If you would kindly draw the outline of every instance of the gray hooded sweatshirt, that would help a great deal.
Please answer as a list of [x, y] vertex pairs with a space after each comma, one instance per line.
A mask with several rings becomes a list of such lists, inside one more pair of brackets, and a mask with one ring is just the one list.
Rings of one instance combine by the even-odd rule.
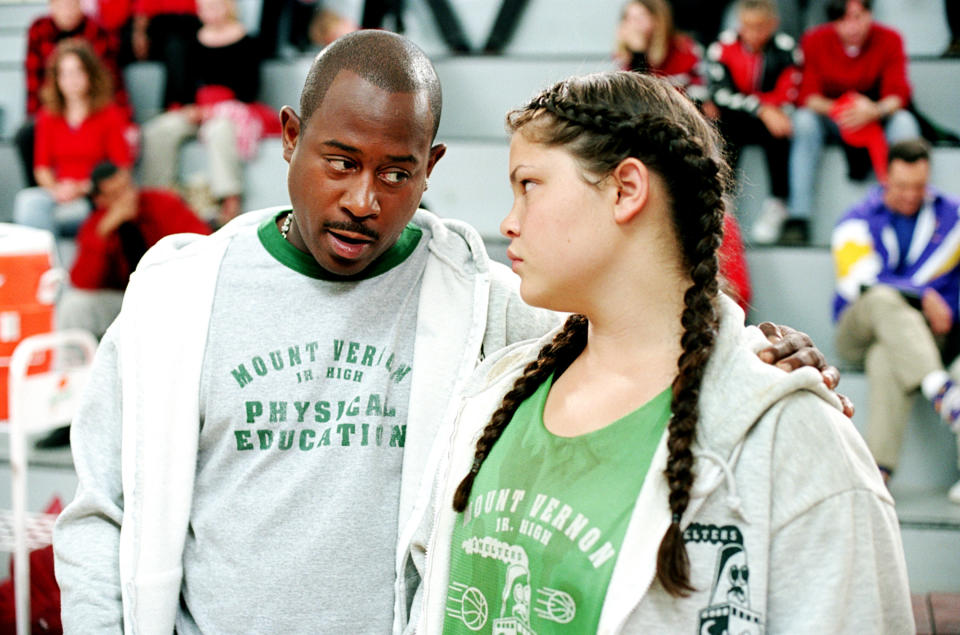
[[[905, 562], [894, 504], [865, 445], [852, 423], [840, 413], [837, 397], [825, 389], [818, 372], [811, 367], [788, 373], [760, 361], [755, 353], [768, 344], [758, 329], [743, 326], [743, 312], [724, 296], [720, 333], [702, 384], [691, 501], [682, 519], [694, 593], [681, 599], [670, 596], [655, 579], [657, 549], [671, 521], [664, 469], [668, 458], [664, 434], [636, 502], [601, 611], [598, 633], [914, 633]], [[408, 630], [431, 635], [440, 632], [449, 607], [447, 590], [452, 530], [458, 515], [452, 509], [453, 492], [472, 462], [475, 442], [505, 393], [549, 337], [511, 347], [479, 367], [458, 407], [458, 415], [434, 448], [427, 470], [438, 473], [431, 491], [423, 491], [410, 523], [399, 539], [408, 545], [407, 565], [419, 569], [424, 580], [420, 588], [401, 587], [397, 593], [410, 607]], [[748, 579], [731, 575], [731, 568], [749, 571]]]

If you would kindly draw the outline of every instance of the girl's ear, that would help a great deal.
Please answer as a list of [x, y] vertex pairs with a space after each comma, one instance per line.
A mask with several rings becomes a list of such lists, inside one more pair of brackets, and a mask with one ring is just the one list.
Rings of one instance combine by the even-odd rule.
[[633, 157], [627, 157], [614, 170], [612, 174], [617, 192], [617, 197], [614, 212], [614, 218], [616, 222], [622, 224], [630, 221], [646, 207], [650, 191], [650, 173], [644, 163]]

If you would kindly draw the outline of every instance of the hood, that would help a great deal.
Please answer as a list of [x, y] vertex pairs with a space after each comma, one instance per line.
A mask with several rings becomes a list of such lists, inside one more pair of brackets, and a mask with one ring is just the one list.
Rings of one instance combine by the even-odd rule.
[[[697, 463], [695, 468], [697, 475], [691, 495], [695, 499], [704, 499], [726, 480], [732, 508], [740, 508], [733, 473], [745, 437], [768, 410], [789, 394], [800, 391], [812, 392], [838, 410], [843, 410], [839, 398], [825, 386], [819, 371], [809, 367], [787, 372], [760, 360], [756, 354], [770, 343], [758, 328], [744, 325], [744, 313], [736, 303], [722, 294], [718, 301], [720, 327], [714, 350], [708, 363], [701, 388], [700, 405], [701, 417], [693, 450]], [[515, 379], [543, 346], [551, 341], [560, 328], [556, 328], [539, 339], [515, 344], [486, 359], [465, 389], [464, 396], [468, 398], [497, 386], [499, 391]]]

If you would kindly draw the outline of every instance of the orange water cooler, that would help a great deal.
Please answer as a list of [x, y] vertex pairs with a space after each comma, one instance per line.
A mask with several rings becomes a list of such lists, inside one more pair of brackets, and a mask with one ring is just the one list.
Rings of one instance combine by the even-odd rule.
[[[63, 271], [55, 267], [55, 243], [53, 235], [47, 231], [6, 223], [0, 223], [0, 421], [8, 418], [8, 381], [10, 357], [19, 342], [25, 337], [52, 331], [54, 327], [53, 316], [55, 299]], [[35, 371], [46, 370], [50, 362], [49, 358], [34, 360]]]

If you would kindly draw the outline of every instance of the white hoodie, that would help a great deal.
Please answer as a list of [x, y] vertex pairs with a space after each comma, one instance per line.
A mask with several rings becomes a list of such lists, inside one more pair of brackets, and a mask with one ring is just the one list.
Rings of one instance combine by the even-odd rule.
[[[788, 374], [759, 360], [755, 353], [768, 344], [758, 329], [743, 327], [743, 312], [727, 298], [721, 298], [721, 330], [703, 380], [695, 454], [695, 482], [682, 523], [695, 591], [685, 598], [671, 598], [655, 580], [657, 550], [670, 522], [667, 484], [662, 474], [667, 462], [666, 434], [659, 445], [637, 500], [611, 579], [598, 624], [598, 633], [913, 633], [914, 627], [904, 557], [893, 500], [881, 482], [875, 463], [851, 422], [839, 412], [837, 397], [824, 388], [818, 371], [809, 367]], [[438, 473], [431, 492], [423, 491], [410, 523], [399, 538], [409, 546], [405, 566], [417, 568], [424, 579], [421, 589], [400, 586], [398, 593], [410, 608], [410, 628], [429, 635], [441, 632], [446, 612], [451, 535], [457, 515], [452, 508], [453, 493], [472, 462], [476, 440], [505, 393], [550, 337], [514, 346], [487, 360], [467, 387], [454, 419], [433, 450], [428, 470]], [[749, 584], [730, 585], [726, 562], [749, 564]]]

